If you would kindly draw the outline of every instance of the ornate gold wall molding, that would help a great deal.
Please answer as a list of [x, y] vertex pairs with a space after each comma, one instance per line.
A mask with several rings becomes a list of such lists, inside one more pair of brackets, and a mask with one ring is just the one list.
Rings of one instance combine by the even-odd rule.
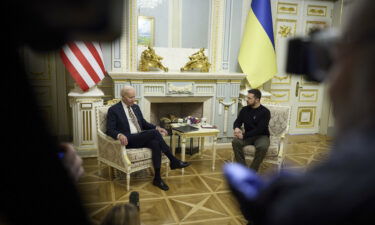
[[323, 29], [329, 26], [329, 24], [325, 21], [306, 21], [306, 28], [305, 33], [306, 35], [310, 33], [312, 30], [317, 29]]
[[289, 75], [285, 75], [287, 76], [274, 76], [271, 81], [272, 84], [288, 84], [288, 86], [291, 82], [291, 76]]
[[271, 89], [270, 91], [272, 95], [271, 98], [272, 101], [277, 102], [289, 102], [290, 100], [290, 90], [288, 89]]
[[130, 32], [129, 37], [130, 41], [129, 46], [129, 52], [130, 56], [129, 57], [130, 61], [129, 68], [130, 71], [137, 71], [137, 35], [138, 29], [137, 24], [138, 26], [137, 7], [137, 1], [135, 0], [128, 0], [130, 5], [129, 4], [129, 9], [130, 21], [129, 19], [130, 27]]
[[91, 145], [93, 144], [92, 131], [92, 124], [93, 120], [92, 118], [92, 114], [91, 110], [83, 110], [82, 112], [81, 110], [82, 116], [82, 140], [84, 145]]
[[315, 102], [315, 104], [318, 100], [318, 90], [310, 89], [302, 89], [301, 91], [300, 89], [299, 102]]
[[223, 38], [224, 34], [223, 36], [224, 28], [223, 30], [224, 5], [225, 1], [219, 0], [212, 0], [211, 7], [212, 8], [211, 13], [211, 23], [210, 44], [210, 50], [209, 48], [210, 54], [210, 60], [212, 63], [212, 72], [220, 71], [221, 69], [221, 63], [222, 53], [221, 53]]
[[307, 10], [307, 16], [313, 16], [326, 17], [327, 13], [327, 6], [315, 5], [308, 5]]
[[296, 3], [279, 2], [278, 2], [277, 7], [277, 13], [280, 14], [290, 14], [297, 15], [298, 13], [298, 4]]
[[279, 28], [278, 34], [282, 35], [280, 36], [285, 38], [288, 37], [291, 33], [291, 29], [293, 29], [289, 26], [283, 25], [279, 27]]
[[280, 36], [284, 38], [290, 36], [294, 36], [296, 32], [297, 26], [297, 20], [293, 19], [282, 19], [278, 18], [276, 21], [277, 33]]
[[299, 128], [310, 128], [314, 127], [315, 123], [316, 106], [311, 107], [313, 106], [310, 107], [298, 107], [297, 114], [297, 122], [296, 127]]

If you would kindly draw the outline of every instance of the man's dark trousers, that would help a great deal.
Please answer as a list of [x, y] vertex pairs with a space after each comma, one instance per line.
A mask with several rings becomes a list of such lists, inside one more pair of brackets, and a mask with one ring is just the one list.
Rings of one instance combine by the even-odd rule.
[[167, 153], [165, 152], [170, 151], [169, 147], [165, 142], [162, 136], [159, 132], [159, 131], [155, 129], [150, 129], [152, 130], [145, 130], [141, 132], [136, 134], [132, 134], [127, 137], [128, 139], [128, 143], [127, 148], [142, 148], [144, 147], [152, 149], [152, 159], [154, 168], [160, 168], [161, 166], [161, 154], [162, 152]]
[[243, 147], [247, 145], [254, 145], [256, 150], [255, 151], [254, 159], [253, 160], [250, 166], [250, 168], [254, 169], [256, 171], [260, 170], [259, 169], [260, 165], [265, 157], [268, 150], [270, 144], [270, 140], [268, 136], [264, 135], [259, 135], [261, 136], [256, 136], [245, 139], [242, 139], [234, 138], [232, 142], [232, 146], [234, 151], [236, 161], [246, 166], [245, 158], [244, 154]]

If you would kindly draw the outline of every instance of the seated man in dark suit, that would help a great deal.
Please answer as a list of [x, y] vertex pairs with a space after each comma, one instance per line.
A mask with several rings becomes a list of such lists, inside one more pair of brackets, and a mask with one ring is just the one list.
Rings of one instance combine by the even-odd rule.
[[122, 145], [125, 145], [129, 148], [139, 148], [146, 147], [152, 149], [152, 158], [155, 175], [153, 182], [154, 185], [165, 191], [169, 189], [166, 183], [161, 178], [160, 173], [162, 152], [170, 159], [170, 168], [173, 169], [188, 167], [190, 163], [178, 160], [171, 152], [168, 145], [165, 142], [162, 136], [168, 134], [167, 130], [149, 123], [144, 119], [139, 106], [135, 104], [135, 89], [129, 85], [121, 89], [122, 101], [109, 108], [107, 116], [107, 134], [113, 138], [120, 141]]

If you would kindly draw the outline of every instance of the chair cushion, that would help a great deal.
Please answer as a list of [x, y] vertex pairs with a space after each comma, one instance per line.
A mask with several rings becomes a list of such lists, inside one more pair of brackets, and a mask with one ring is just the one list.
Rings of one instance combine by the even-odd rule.
[[[249, 156], [253, 157], [255, 153], [255, 146], [253, 145], [248, 145], [243, 148], [243, 149], [245, 157], [248, 156]], [[270, 146], [267, 152], [266, 157], [268, 157], [277, 156], [278, 154], [278, 150], [277, 146]]]
[[[151, 149], [147, 148], [133, 148], [129, 149], [126, 149], [129, 160], [133, 163], [136, 163], [135, 166], [138, 162], [146, 160], [151, 160], [152, 158], [152, 153]], [[162, 158], [163, 163], [165, 159], [168, 159], [163, 153]]]
[[129, 148], [131, 149], [126, 149], [127, 154], [130, 161], [132, 162], [136, 162], [152, 158], [152, 154], [151, 149], [147, 148]]
[[[278, 146], [280, 139], [281, 138], [270, 136], [270, 145], [267, 152], [266, 157], [270, 157], [277, 156], [279, 152], [278, 151]], [[248, 146], [244, 146], [243, 150], [246, 157], [247, 156], [254, 156], [255, 152], [255, 146], [253, 145], [246, 145]]]
[[[290, 108], [286, 106], [274, 105], [269, 105], [265, 104], [266, 107], [270, 110], [271, 114], [271, 118], [269, 123], [270, 139], [270, 145], [266, 155], [266, 158], [277, 157], [279, 153], [279, 151], [278, 147], [281, 140], [281, 137], [288, 128]], [[243, 148], [245, 156], [249, 156], [253, 157], [255, 153], [255, 147], [252, 145], [248, 145]]]
[[[152, 159], [145, 159], [147, 160], [143, 160], [137, 161], [133, 163], [132, 164], [132, 169], [135, 169], [139, 167], [152, 167]], [[162, 158], [162, 163], [165, 163], [169, 161], [169, 160], [164, 154]]]
[[[146, 160], [140, 161], [132, 163], [132, 166], [130, 171], [128, 172], [131, 173], [136, 172], [142, 170], [152, 167], [153, 167], [152, 160], [153, 159], [148, 159]], [[125, 171], [121, 171], [120, 169], [120, 173], [114, 175], [120, 179], [124, 179], [126, 178]], [[164, 154], [162, 158], [162, 163], [166, 163], [170, 161], [169, 160]]]

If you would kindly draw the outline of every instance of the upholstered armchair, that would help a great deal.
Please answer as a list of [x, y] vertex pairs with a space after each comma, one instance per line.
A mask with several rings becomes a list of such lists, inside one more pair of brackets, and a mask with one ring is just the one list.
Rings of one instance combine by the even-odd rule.
[[[112, 103], [113, 105], [117, 101], [110, 101], [107, 105], [101, 106], [96, 107], [97, 132], [98, 138], [98, 160], [99, 172], [101, 169], [102, 162], [110, 167], [110, 172], [113, 168], [125, 173], [126, 175], [127, 190], [130, 191], [130, 175], [135, 172], [153, 167], [152, 164], [152, 156], [151, 149], [147, 148], [134, 148], [130, 149], [120, 144], [118, 140], [113, 139], [105, 133], [106, 127], [107, 112]], [[166, 176], [168, 176], [169, 162], [168, 158], [163, 155], [162, 159], [162, 163], [166, 163]], [[112, 173], [110, 175], [112, 178]]]
[[[271, 118], [269, 123], [270, 139], [270, 145], [265, 158], [263, 162], [266, 162], [278, 165], [278, 170], [280, 170], [282, 166], [284, 158], [284, 146], [285, 136], [287, 133], [289, 128], [290, 112], [290, 106], [284, 106], [268, 103], [270, 104], [262, 104], [270, 110], [271, 114]], [[245, 156], [245, 159], [253, 160], [255, 152], [255, 145], [248, 145], [243, 148]], [[234, 155], [232, 152], [232, 162], [234, 159]]]

